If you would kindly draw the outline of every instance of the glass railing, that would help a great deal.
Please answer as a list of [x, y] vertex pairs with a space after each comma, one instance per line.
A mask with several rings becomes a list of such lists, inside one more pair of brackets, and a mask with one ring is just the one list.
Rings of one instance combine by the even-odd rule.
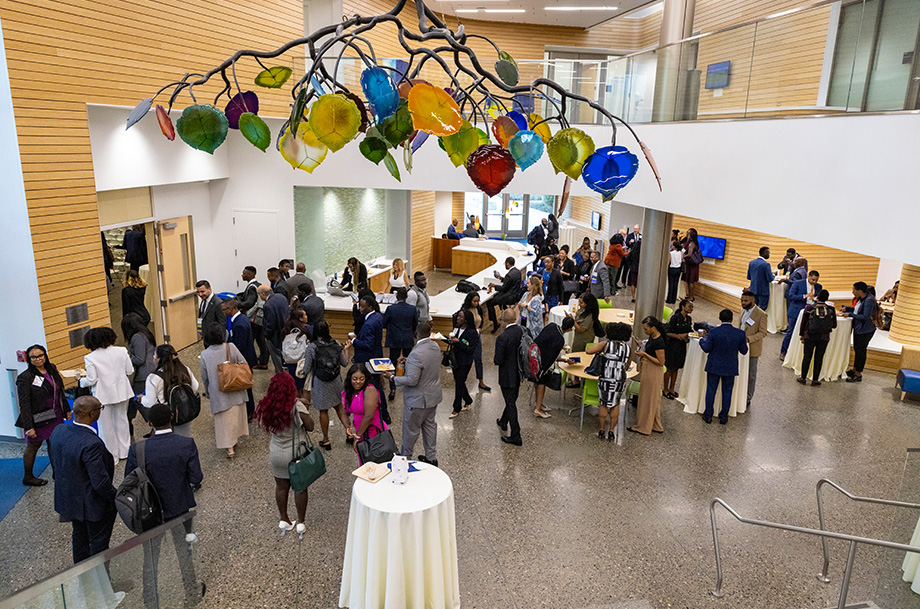
[[[761, 118], [920, 109], [920, 59], [915, 52], [920, 26], [920, 3], [916, 0], [857, 0], [848, 2], [826, 1], [713, 32], [696, 35], [680, 42], [606, 60], [591, 61], [560, 59], [518, 61], [522, 84], [543, 76], [554, 80], [567, 89], [584, 96], [630, 123], [691, 120]], [[545, 87], [531, 95], [520, 95], [514, 100], [485, 100], [474, 94], [482, 111], [492, 104], [497, 109], [525, 109], [547, 116], [557, 114], [558, 95]], [[423, 67], [418, 77], [443, 87], [468, 87], [473, 80], [461, 71], [454, 80], [432, 61]], [[569, 123], [588, 124], [604, 122], [601, 114], [587, 104], [572, 101], [564, 110]], [[342, 59], [338, 77], [350, 88], [360, 90], [359, 77], [364, 65], [357, 59]], [[384, 58], [379, 62], [399, 70], [405, 61]], [[484, 50], [479, 60], [488, 68], [493, 60]]]
[[205, 590], [198, 576], [197, 539], [193, 532], [194, 511], [184, 515], [86, 560], [58, 574], [17, 592], [0, 602], [0, 609], [12, 609], [58, 607], [62, 608], [83, 607], [94, 609], [120, 608], [125, 609], [170, 609], [193, 606], [200, 601]]
[[[878, 580], [873, 601], [881, 609], [920, 609], [920, 555], [909, 555], [899, 551], [879, 549], [878, 561]], [[897, 509], [893, 511], [891, 524], [887, 539], [898, 542], [920, 546], [920, 510], [908, 509]], [[907, 502], [920, 504], [920, 449], [908, 449], [900, 489], [897, 500]]]

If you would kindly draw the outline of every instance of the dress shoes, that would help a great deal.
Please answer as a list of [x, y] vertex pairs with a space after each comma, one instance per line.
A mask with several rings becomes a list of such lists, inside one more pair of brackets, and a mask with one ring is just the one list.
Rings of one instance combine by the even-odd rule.
[[522, 446], [522, 440], [519, 438], [513, 438], [506, 436], [500, 436], [501, 441], [505, 443], [517, 446]]
[[23, 478], [22, 484], [26, 486], [40, 487], [48, 484], [48, 480], [33, 476], [27, 476]]
[[712, 417], [703, 416], [702, 418], [705, 423], [707, 424], [711, 424], [712, 422]]
[[722, 425], [726, 425], [728, 421], [728, 419], [719, 419], [719, 423]]
[[796, 381], [801, 384], [804, 385], [806, 384], [806, 379], [801, 377], [796, 377]]
[[493, 323], [493, 328], [492, 326], [491, 334], [496, 334], [499, 328], [499, 326], [497, 323]]
[[417, 457], [417, 461], [429, 464], [435, 467], [438, 467], [438, 461], [437, 459], [429, 460], [423, 455], [418, 455]]
[[267, 364], [258, 364], [252, 367], [255, 370], [267, 370], [268, 368]]
[[501, 419], [496, 419], [496, 423], [503, 433], [507, 433], [508, 429], [508, 423], [502, 423]]

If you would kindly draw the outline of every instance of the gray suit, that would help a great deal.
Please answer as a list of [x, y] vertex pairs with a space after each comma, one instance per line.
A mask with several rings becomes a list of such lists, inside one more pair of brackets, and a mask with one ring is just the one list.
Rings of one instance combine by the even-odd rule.
[[405, 364], [405, 375], [392, 378], [396, 386], [404, 387], [403, 399], [404, 403], [403, 428], [401, 454], [410, 458], [421, 430], [426, 459], [430, 461], [436, 460], [436, 448], [437, 426], [435, 418], [437, 405], [442, 401], [442, 390], [440, 380], [440, 369], [441, 351], [438, 345], [430, 339], [421, 339], [409, 354]]
[[598, 261], [596, 268], [592, 267], [592, 269], [588, 279], [590, 292], [599, 300], [610, 296], [610, 280], [606, 265], [602, 261]]
[[315, 294], [315, 288], [313, 280], [302, 273], [296, 273], [286, 280], [286, 281], [290, 297], [297, 296], [299, 287], [302, 284], [309, 284], [313, 293]]

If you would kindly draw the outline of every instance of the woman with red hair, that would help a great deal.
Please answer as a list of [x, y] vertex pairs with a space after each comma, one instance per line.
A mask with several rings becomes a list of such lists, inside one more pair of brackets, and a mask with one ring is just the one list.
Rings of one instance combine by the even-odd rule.
[[[266, 394], [258, 404], [253, 416], [263, 428], [271, 434], [269, 456], [272, 472], [276, 482], [275, 497], [280, 516], [279, 526], [282, 535], [295, 528], [288, 515], [288, 502], [290, 487], [288, 465], [292, 458], [294, 438], [294, 411], [298, 413], [303, 434], [314, 429], [314, 423], [305, 405], [298, 396], [298, 391], [292, 376], [284, 371], [272, 377]], [[301, 538], [305, 530], [305, 514], [308, 502], [308, 494], [306, 489], [301, 492], [295, 492], [295, 502], [297, 513], [296, 529]]]

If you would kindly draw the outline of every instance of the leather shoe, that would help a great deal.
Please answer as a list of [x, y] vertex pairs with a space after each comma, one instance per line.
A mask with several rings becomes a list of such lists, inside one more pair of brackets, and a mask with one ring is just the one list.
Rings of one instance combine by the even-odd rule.
[[719, 419], [719, 423], [722, 425], [726, 425], [728, 421], [727, 419]]
[[707, 424], [711, 424], [712, 422], [712, 417], [709, 417], [703, 416], [703, 421]]
[[47, 480], [38, 477], [32, 476], [28, 476], [23, 478], [22, 484], [26, 486], [40, 487], [48, 484]]
[[503, 432], [507, 432], [508, 430], [508, 425], [507, 423], [503, 424], [501, 420], [502, 419], [496, 419], [496, 423], [498, 426], [502, 431]]
[[252, 367], [255, 370], [267, 370], [268, 368], [267, 364], [258, 364]]
[[421, 461], [420, 462], [429, 464], [435, 467], [438, 467], [438, 461], [437, 459], [429, 460], [423, 455], [418, 455], [417, 457], [417, 461]]
[[806, 383], [806, 379], [801, 377], [796, 377], [796, 381], [801, 384], [805, 385]]
[[517, 446], [522, 446], [522, 441], [519, 437], [517, 439], [506, 436], [500, 436], [501, 441], [505, 443], [510, 444]]
[[493, 328], [492, 326], [491, 334], [496, 334], [499, 328], [499, 326], [497, 323], [493, 323]]

